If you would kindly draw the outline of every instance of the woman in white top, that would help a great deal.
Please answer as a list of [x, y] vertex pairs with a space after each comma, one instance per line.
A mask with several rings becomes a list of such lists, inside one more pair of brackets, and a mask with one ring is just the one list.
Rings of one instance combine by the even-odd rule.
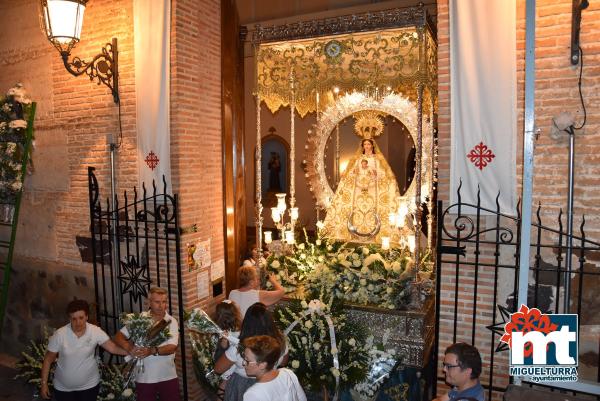
[[[287, 364], [288, 352], [287, 344], [284, 336], [276, 326], [272, 316], [264, 304], [256, 303], [249, 308], [245, 317], [242, 323], [239, 339], [242, 341], [247, 338], [259, 335], [266, 335], [275, 338], [280, 344], [280, 350], [284, 350], [279, 355], [278, 365], [283, 365]], [[256, 380], [247, 376], [243, 364], [243, 355], [240, 354], [237, 346], [232, 345], [227, 350], [217, 361], [214, 368], [215, 372], [220, 374], [225, 372], [233, 366], [235, 369], [228, 382], [225, 388], [225, 401], [242, 401], [244, 393]]]
[[48, 348], [44, 358], [41, 374], [41, 397], [48, 400], [50, 396], [48, 384], [48, 377], [52, 363], [59, 357], [53, 379], [54, 395], [56, 400], [85, 400], [95, 401], [99, 391], [100, 375], [95, 357], [95, 349], [99, 345], [111, 353], [121, 355], [127, 355], [127, 351], [121, 348], [111, 341], [107, 334], [100, 328], [87, 322], [89, 313], [89, 304], [84, 300], [72, 300], [66, 308], [70, 318], [70, 323], [58, 329], [49, 339]]
[[274, 304], [280, 300], [285, 293], [285, 289], [281, 285], [272, 275], [267, 278], [273, 286], [274, 290], [259, 290], [260, 281], [255, 268], [248, 266], [242, 266], [238, 272], [238, 276], [240, 289], [231, 291], [228, 298], [239, 306], [241, 315], [243, 319], [248, 308], [255, 303], [260, 302], [267, 306]]
[[244, 354], [243, 360], [246, 373], [248, 376], [256, 378], [256, 383], [251, 386], [244, 394], [243, 401], [307, 401], [306, 396], [296, 376], [291, 370], [283, 368], [277, 369], [275, 364], [279, 357], [280, 353], [280, 343], [274, 337], [264, 336], [258, 336], [250, 337], [243, 340]]

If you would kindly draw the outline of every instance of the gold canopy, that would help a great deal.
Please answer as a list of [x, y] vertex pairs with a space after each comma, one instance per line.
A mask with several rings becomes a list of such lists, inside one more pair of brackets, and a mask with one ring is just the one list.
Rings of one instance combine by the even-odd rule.
[[437, 47], [431, 31], [427, 26], [410, 26], [363, 33], [355, 33], [281, 42], [257, 44], [256, 54], [257, 82], [256, 91], [261, 100], [265, 102], [273, 113], [281, 107], [289, 105], [294, 91], [297, 112], [302, 116], [331, 105], [338, 94], [333, 89], [338, 88], [340, 94], [355, 91], [360, 91], [375, 97], [384, 96], [391, 92], [400, 93], [417, 103], [417, 87], [422, 84], [424, 88], [423, 108], [426, 113], [432, 103], [436, 107], [435, 100], [437, 69]]

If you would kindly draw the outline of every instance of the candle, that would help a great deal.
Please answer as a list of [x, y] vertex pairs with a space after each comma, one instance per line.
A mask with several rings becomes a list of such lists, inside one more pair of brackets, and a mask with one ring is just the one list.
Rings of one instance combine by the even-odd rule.
[[382, 250], [389, 250], [390, 248], [390, 238], [388, 237], [381, 237], [382, 243]]
[[396, 222], [396, 214], [392, 212], [393, 213], [389, 213], [388, 218], [389, 216], [389, 222], [390, 226], [395, 226]]
[[272, 242], [272, 232], [270, 231], [265, 231], [264, 234], [264, 240], [265, 244], [271, 244]]
[[290, 244], [294, 244], [295, 242], [294, 236], [294, 232], [292, 231], [285, 231], [285, 239], [286, 243]]
[[408, 244], [410, 252], [413, 253], [415, 249], [415, 236], [413, 235], [409, 235], [408, 238]]

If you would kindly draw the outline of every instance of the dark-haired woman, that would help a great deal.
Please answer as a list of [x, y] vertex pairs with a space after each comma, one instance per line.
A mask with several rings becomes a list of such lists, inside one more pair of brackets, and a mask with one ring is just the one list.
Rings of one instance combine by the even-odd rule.
[[99, 390], [100, 375], [95, 357], [95, 348], [99, 345], [111, 353], [121, 355], [127, 355], [126, 351], [116, 345], [102, 329], [87, 322], [89, 313], [89, 304], [83, 300], [72, 300], [66, 308], [70, 319], [70, 323], [60, 328], [50, 337], [47, 351], [44, 358], [41, 375], [41, 397], [48, 400], [50, 396], [48, 385], [48, 379], [50, 368], [53, 362], [58, 359], [53, 381], [55, 399], [59, 401], [96, 401]]
[[[270, 336], [276, 339], [280, 345], [283, 351], [275, 366], [287, 365], [288, 351], [287, 343], [284, 336], [276, 326], [272, 316], [265, 305], [261, 303], [254, 303], [247, 311], [243, 320], [239, 338], [241, 342], [247, 338], [259, 335], [265, 335]], [[248, 377], [244, 368], [244, 361], [236, 346], [230, 346], [223, 356], [221, 356], [214, 366], [217, 373], [222, 373], [229, 369], [231, 366], [235, 365], [235, 370], [230, 378], [225, 390], [225, 401], [242, 401], [245, 391], [257, 381], [253, 378]]]

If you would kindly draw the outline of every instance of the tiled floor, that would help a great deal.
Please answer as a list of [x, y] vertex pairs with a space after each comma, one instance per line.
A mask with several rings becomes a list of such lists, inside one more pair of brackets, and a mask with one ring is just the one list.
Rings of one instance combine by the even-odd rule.
[[0, 364], [0, 401], [24, 401], [39, 400], [39, 398], [33, 398], [33, 388], [25, 383], [20, 379], [15, 380], [14, 378], [18, 371], [10, 367]]

